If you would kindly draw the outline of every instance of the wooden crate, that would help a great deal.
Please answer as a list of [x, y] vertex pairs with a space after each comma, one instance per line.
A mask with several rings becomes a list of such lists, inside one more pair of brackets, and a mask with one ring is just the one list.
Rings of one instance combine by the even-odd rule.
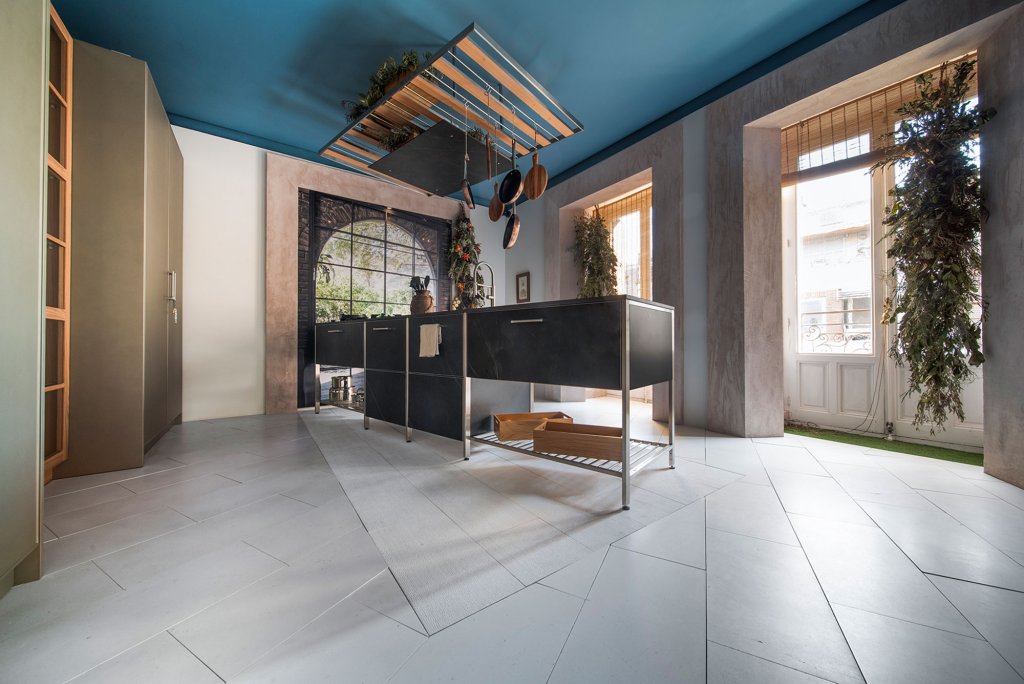
[[533, 431], [534, 450], [547, 453], [580, 456], [598, 459], [622, 461], [622, 428], [615, 427], [548, 422]]
[[561, 412], [538, 412], [536, 413], [501, 414], [494, 414], [494, 430], [499, 440], [503, 441], [526, 440], [533, 439], [533, 433], [538, 427], [542, 427], [549, 422], [564, 424], [572, 424], [573, 418]]

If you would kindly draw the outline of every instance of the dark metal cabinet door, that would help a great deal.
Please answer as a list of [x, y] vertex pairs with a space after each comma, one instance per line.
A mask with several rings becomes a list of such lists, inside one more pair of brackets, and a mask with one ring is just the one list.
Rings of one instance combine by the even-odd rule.
[[[462, 377], [463, 371], [463, 313], [432, 316], [421, 319], [414, 317], [410, 319], [409, 338], [409, 370], [413, 372]], [[423, 358], [419, 356], [420, 342], [420, 326], [438, 323], [441, 327], [441, 336], [440, 355], [433, 357]]]
[[618, 390], [620, 382], [620, 340], [622, 301], [610, 301], [493, 311], [477, 311], [468, 313], [468, 363], [470, 376], [480, 378], [566, 385]]
[[323, 365], [329, 365], [360, 368], [364, 366], [363, 353], [363, 321], [317, 324], [316, 329], [316, 363]]
[[643, 387], [667, 381], [672, 378], [672, 311], [656, 308], [630, 302], [628, 303], [630, 314], [629, 328], [630, 332], [630, 383], [632, 388]]
[[409, 424], [411, 428], [454, 439], [461, 440], [463, 435], [463, 411], [462, 404], [463, 382], [462, 378], [415, 374], [411, 373], [409, 377]]
[[370, 320], [366, 322], [366, 368], [400, 371], [405, 371], [406, 341], [406, 319], [390, 319], [388, 320]]
[[401, 372], [367, 370], [365, 374], [366, 408], [367, 417], [405, 426], [405, 374]]

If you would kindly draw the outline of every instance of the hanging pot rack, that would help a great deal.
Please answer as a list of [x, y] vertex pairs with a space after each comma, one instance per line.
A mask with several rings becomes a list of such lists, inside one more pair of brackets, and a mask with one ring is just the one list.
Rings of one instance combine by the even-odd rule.
[[[442, 122], [465, 135], [479, 131], [487, 135], [506, 166], [511, 165], [514, 140], [516, 156], [523, 156], [582, 131], [583, 125], [482, 29], [474, 23], [467, 27], [416, 69], [395, 84], [358, 119], [352, 121], [320, 150], [320, 155], [353, 170], [406, 186], [424, 190], [421, 186], [403, 179], [386, 160], [390, 153], [381, 145], [380, 138], [394, 129], [409, 127], [415, 135], [400, 150], [416, 143], [419, 136]], [[484, 178], [470, 179], [475, 183]]]

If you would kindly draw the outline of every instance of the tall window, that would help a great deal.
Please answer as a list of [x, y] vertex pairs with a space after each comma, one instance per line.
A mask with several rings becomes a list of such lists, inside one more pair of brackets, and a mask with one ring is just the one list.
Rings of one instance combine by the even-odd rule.
[[408, 314], [412, 295], [410, 281], [413, 276], [430, 276], [430, 289], [439, 307], [447, 307], [451, 286], [442, 260], [450, 224], [437, 219], [375, 208], [328, 196], [316, 195], [314, 201], [314, 224], [319, 254], [315, 268], [316, 322], [337, 320], [341, 315], [393, 315]]
[[614, 251], [618, 260], [617, 281], [617, 293], [637, 296], [648, 299], [652, 298], [651, 262], [652, 246], [651, 226], [652, 222], [652, 187], [648, 186], [627, 196], [599, 206], [600, 214], [605, 220], [611, 234]]
[[799, 352], [804, 353], [871, 354], [873, 345], [871, 203], [871, 178], [865, 167], [857, 170], [799, 183], [796, 188], [797, 268], [797, 284], [799, 311]]

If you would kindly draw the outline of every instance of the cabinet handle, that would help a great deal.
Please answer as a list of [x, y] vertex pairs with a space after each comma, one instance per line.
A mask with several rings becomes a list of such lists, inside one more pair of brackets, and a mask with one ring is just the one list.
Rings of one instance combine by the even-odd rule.
[[390, 327], [389, 327], [376, 327], [371, 329], [374, 331], [390, 331], [394, 329]]
[[340, 334], [344, 332], [343, 330], [329, 330], [325, 332], [328, 334]]
[[534, 319], [518, 319], [509, 321], [512, 324], [526, 324], [537, 323], [541, 323], [545, 320], [542, 318], [536, 318]]

